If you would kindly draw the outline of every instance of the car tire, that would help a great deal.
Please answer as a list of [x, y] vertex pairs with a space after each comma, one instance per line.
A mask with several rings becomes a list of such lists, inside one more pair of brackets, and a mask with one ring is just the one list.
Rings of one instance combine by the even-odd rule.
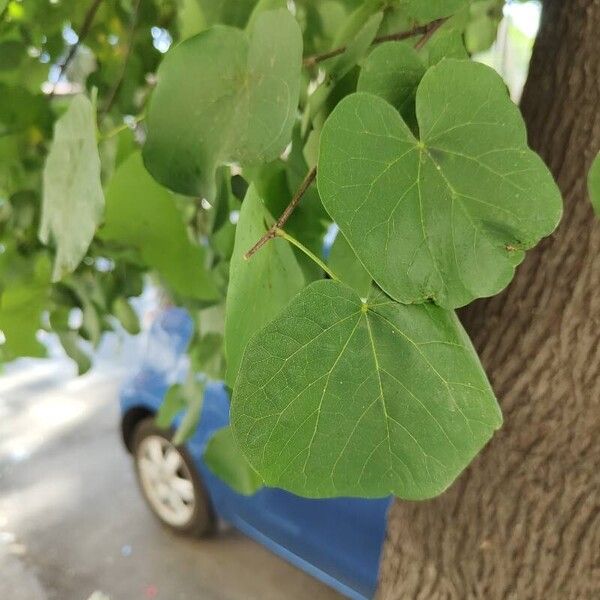
[[206, 536], [214, 531], [215, 519], [209, 496], [190, 455], [183, 446], [174, 446], [171, 442], [172, 432], [160, 429], [155, 425], [154, 418], [150, 417], [140, 422], [135, 430], [133, 438], [133, 455], [137, 480], [143, 496], [149, 507], [162, 524], [176, 533], [197, 536]]

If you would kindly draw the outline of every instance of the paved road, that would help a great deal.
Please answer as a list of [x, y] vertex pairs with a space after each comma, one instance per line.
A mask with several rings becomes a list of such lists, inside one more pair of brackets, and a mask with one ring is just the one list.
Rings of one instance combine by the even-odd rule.
[[71, 365], [64, 359], [22, 362], [0, 377], [0, 598], [18, 600], [105, 600], [148, 600], [204, 600], [337, 599], [337, 594], [230, 528], [209, 541], [191, 540], [175, 536], [161, 527], [148, 512], [136, 487], [129, 457], [124, 453], [117, 434], [118, 408], [115, 400], [120, 378], [112, 362], [81, 378], [74, 377]]

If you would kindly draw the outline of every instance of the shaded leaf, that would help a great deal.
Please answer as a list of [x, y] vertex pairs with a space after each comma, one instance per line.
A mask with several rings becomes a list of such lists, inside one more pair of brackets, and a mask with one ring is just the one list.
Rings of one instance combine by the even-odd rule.
[[496, 294], [509, 283], [525, 251], [554, 230], [562, 213], [560, 193], [542, 160], [527, 147], [525, 127], [517, 107], [511, 102], [502, 79], [487, 66], [467, 61], [445, 60], [428, 70], [418, 88], [416, 102], [420, 139], [416, 139], [399, 114], [386, 100], [361, 92], [345, 98], [329, 117], [321, 136], [317, 186], [324, 205], [376, 282], [396, 300], [409, 303], [431, 299], [446, 307], [459, 307], [477, 298]]
[[249, 40], [244, 32], [223, 26], [214, 27], [181, 43], [166, 56], [158, 72], [158, 84], [151, 102], [148, 118], [148, 138], [144, 148], [144, 160], [148, 169], [159, 182], [180, 193], [212, 199], [215, 193], [215, 169], [224, 163], [237, 162], [245, 167], [268, 162], [278, 157], [290, 140], [299, 98], [302, 39], [298, 25], [287, 9], [259, 13]]
[[134, 153], [121, 164], [108, 186], [105, 223], [98, 234], [102, 239], [137, 248], [146, 264], [157, 271], [175, 292], [200, 300], [209, 301], [217, 299], [219, 295], [211, 276], [204, 267], [205, 259], [205, 249], [191, 243], [188, 239], [182, 217], [175, 204], [173, 196], [150, 177], [144, 168], [139, 153]]
[[77, 365], [78, 375], [82, 375], [89, 371], [92, 365], [92, 362], [90, 357], [82, 348], [79, 342], [80, 339], [78, 335], [75, 331], [60, 331], [58, 334], [60, 342], [65, 352]]
[[173, 384], [167, 391], [155, 418], [156, 426], [162, 429], [168, 429], [179, 412], [185, 409], [187, 405], [187, 401], [184, 395], [183, 386], [182, 384]]
[[209, 441], [204, 453], [204, 461], [215, 474], [224, 481], [234, 490], [240, 494], [247, 495], [252, 495], [263, 486], [262, 480], [258, 474], [249, 464], [235, 441], [231, 427], [227, 426], [217, 431]]
[[[33, 264], [33, 272], [24, 277], [20, 274], [15, 274], [3, 290], [0, 296], [0, 330], [4, 336], [4, 341], [2, 345], [3, 359], [10, 360], [21, 356], [42, 357], [47, 355], [44, 347], [37, 339], [37, 333], [41, 326], [42, 313], [47, 307], [49, 295], [50, 272], [51, 268], [47, 257], [43, 254], [38, 254]], [[15, 256], [11, 252], [10, 257]], [[6, 274], [2, 273], [4, 279]]]
[[52, 238], [56, 246], [56, 255], [53, 276], [54, 281], [60, 280], [64, 275], [74, 271], [86, 253], [102, 215], [104, 200], [100, 177], [100, 162], [96, 139], [95, 112], [91, 102], [82, 94], [72, 100], [66, 113], [56, 122], [53, 142], [44, 169], [44, 188], [42, 214], [39, 236], [41, 241], [47, 245]]
[[408, 124], [412, 126], [416, 119], [414, 106], [416, 90], [419, 83], [425, 72], [425, 66], [417, 53], [413, 48], [406, 44], [395, 42], [389, 42], [380, 45], [373, 50], [365, 61], [361, 69], [357, 87], [357, 91], [369, 92], [384, 99], [397, 109]]
[[338, 232], [329, 254], [328, 264], [335, 275], [344, 283], [356, 291], [361, 298], [366, 298], [371, 288], [372, 278], [360, 262], [356, 255], [341, 232]]
[[230, 267], [230, 277], [226, 308], [225, 343], [227, 362], [226, 382], [233, 387], [244, 349], [252, 335], [274, 317], [304, 285], [304, 277], [291, 248], [286, 241], [278, 238], [272, 240], [249, 260], [244, 260], [244, 255], [265, 232], [274, 220], [265, 208], [252, 185], [243, 201], [236, 233], [235, 244]]
[[439, 18], [446, 17], [457, 12], [467, 4], [468, 0], [394, 0], [394, 4], [398, 5], [407, 17], [419, 23], [425, 23]]
[[139, 334], [141, 329], [139, 319], [137, 314], [126, 298], [122, 296], [118, 296], [113, 302], [112, 307], [112, 311], [114, 315], [119, 321], [125, 330], [131, 335], [135, 335]]
[[501, 413], [476, 354], [455, 315], [433, 305], [400, 305], [374, 289], [366, 304], [346, 285], [330, 281], [319, 281], [305, 288], [280, 314], [251, 340], [245, 353], [232, 399], [231, 420], [237, 441], [249, 461], [269, 486], [280, 487], [308, 497], [353, 496], [380, 497], [392, 494], [409, 500], [433, 497], [447, 488], [501, 425]]

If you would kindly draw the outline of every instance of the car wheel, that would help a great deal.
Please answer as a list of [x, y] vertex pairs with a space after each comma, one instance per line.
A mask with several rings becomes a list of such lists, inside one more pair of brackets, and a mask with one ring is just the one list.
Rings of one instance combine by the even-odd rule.
[[157, 518], [170, 529], [180, 533], [201, 536], [212, 532], [215, 520], [208, 494], [190, 456], [184, 447], [177, 447], [171, 443], [171, 433], [155, 427], [154, 418], [147, 418], [138, 425], [134, 435], [133, 452], [137, 478], [145, 500]]

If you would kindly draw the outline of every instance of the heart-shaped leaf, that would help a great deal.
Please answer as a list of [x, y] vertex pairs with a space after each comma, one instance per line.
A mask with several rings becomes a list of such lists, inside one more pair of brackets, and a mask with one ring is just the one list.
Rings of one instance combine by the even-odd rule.
[[253, 338], [246, 349], [234, 391], [231, 412], [232, 425], [240, 447], [267, 485], [280, 487], [308, 497], [353, 496], [378, 497], [392, 494], [412, 500], [436, 496], [449, 486], [501, 424], [501, 414], [480, 362], [456, 316], [432, 304], [402, 305], [374, 289], [365, 303], [345, 284], [322, 280], [307, 287], [268, 325]]
[[225, 26], [216, 26], [184, 41], [167, 54], [158, 71], [158, 83], [151, 102], [148, 117], [148, 138], [144, 148], [144, 161], [151, 174], [161, 183], [173, 190], [187, 195], [213, 198], [215, 191], [215, 169], [224, 163], [237, 162], [245, 166], [268, 162], [276, 158], [289, 143], [298, 105], [302, 51], [302, 40], [299, 26], [287, 9], [259, 13], [249, 39], [243, 31]]
[[386, 101], [371, 94], [357, 93], [342, 100], [326, 122], [321, 135], [317, 185], [325, 207], [376, 282], [397, 301], [412, 303], [431, 299], [445, 307], [461, 307], [476, 298], [494, 295], [509, 283], [525, 251], [554, 230], [560, 218], [562, 206], [559, 190], [541, 159], [527, 147], [524, 124], [517, 107], [510, 101], [503, 80], [487, 66], [468, 61], [444, 60], [426, 72], [417, 90], [416, 113], [421, 138], [417, 140], [396, 110]]
[[425, 72], [425, 66], [423, 61], [415, 50], [409, 45], [397, 42], [389, 42], [380, 45], [372, 51], [362, 66], [357, 86], [357, 91], [371, 93], [384, 99], [397, 109], [409, 125], [413, 125], [415, 121], [414, 106], [416, 89]]

